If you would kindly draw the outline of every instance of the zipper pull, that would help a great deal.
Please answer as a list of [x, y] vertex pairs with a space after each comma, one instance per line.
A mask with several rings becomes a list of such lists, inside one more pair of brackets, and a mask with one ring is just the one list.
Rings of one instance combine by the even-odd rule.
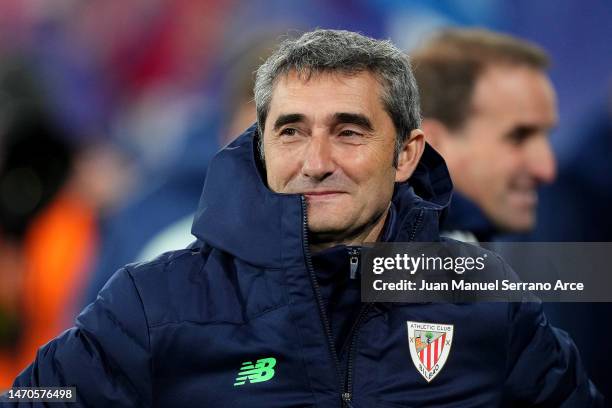
[[349, 251], [350, 273], [350, 278], [351, 280], [356, 279], [359, 265], [359, 258], [360, 252], [359, 248], [355, 247], [351, 247], [347, 250]]
[[343, 393], [342, 394], [342, 399], [345, 405], [349, 408], [353, 408], [353, 406], [351, 403], [352, 396], [351, 393], [347, 392]]

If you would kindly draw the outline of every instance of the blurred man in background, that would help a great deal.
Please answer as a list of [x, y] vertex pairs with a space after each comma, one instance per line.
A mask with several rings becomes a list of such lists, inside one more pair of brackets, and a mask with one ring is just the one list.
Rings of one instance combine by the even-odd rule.
[[483, 30], [454, 29], [439, 33], [412, 54], [415, 73], [422, 95], [423, 128], [430, 142], [446, 159], [456, 191], [444, 228], [449, 236], [468, 241], [489, 241], [499, 232], [527, 232], [534, 227], [539, 185], [552, 182], [555, 177], [555, 160], [549, 141], [549, 133], [558, 121], [555, 92], [545, 72], [549, 62], [546, 53], [535, 45], [507, 36]]
[[[556, 162], [547, 135], [557, 121], [556, 94], [545, 72], [550, 62], [546, 52], [533, 44], [508, 36], [484, 30], [454, 29], [438, 33], [411, 55], [422, 98], [423, 127], [430, 143], [442, 154], [448, 165], [455, 188], [449, 214], [443, 225], [446, 235], [461, 240], [482, 242], [507, 238], [514, 239], [519, 235], [499, 236], [504, 233], [527, 233], [535, 228], [538, 199], [537, 186], [553, 182], [556, 175]], [[605, 198], [608, 188], [587, 186], [603, 185], [585, 180], [605, 180], [610, 174], [601, 168], [604, 161], [597, 154], [606, 155], [610, 150], [603, 141], [597, 144], [587, 135], [600, 134], [589, 129], [605, 122], [594, 118], [573, 134], [573, 167], [568, 171], [560, 171], [560, 180], [553, 187], [556, 194], [547, 200], [548, 204], [541, 213], [543, 224], [536, 239], [548, 241], [571, 240], [606, 241], [601, 234], [606, 232], [604, 212], [598, 205], [606, 206], [609, 200]], [[610, 328], [601, 324], [609, 314], [609, 304], [550, 304], [544, 306], [552, 323], [569, 332], [577, 344], [592, 379], [606, 396], [612, 389], [612, 382], [607, 372], [611, 353], [600, 353], [608, 348]], [[510, 248], [496, 247], [507, 259], [537, 261], [537, 254], [514, 254]], [[598, 149], [580, 147], [598, 145]]]

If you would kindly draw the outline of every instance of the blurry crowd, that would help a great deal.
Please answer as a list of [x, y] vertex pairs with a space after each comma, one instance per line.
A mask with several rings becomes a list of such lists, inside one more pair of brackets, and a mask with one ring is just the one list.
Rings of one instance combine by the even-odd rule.
[[[352, 29], [378, 38], [389, 37], [409, 52], [425, 37], [445, 26], [479, 26], [502, 31], [539, 43], [550, 55], [550, 76], [558, 95], [559, 117], [545, 154], [555, 165], [539, 195], [537, 224], [507, 239], [551, 241], [612, 241], [612, 164], [608, 157], [612, 150], [612, 55], [607, 48], [612, 34], [612, 7], [602, 2], [556, 1], [554, 9], [526, 1], [513, 2], [427, 1], [323, 1], [155, 0], [57, 1], [7, 0], [0, 2], [0, 390], [8, 388], [16, 375], [33, 359], [38, 348], [72, 324], [77, 313], [91, 301], [110, 276], [125, 263], [151, 259], [163, 251], [185, 247], [193, 240], [189, 232], [210, 159], [215, 152], [255, 121], [252, 87], [254, 70], [271, 51], [279, 37], [316, 27]], [[588, 353], [596, 323], [610, 324], [610, 308], [570, 304], [550, 309], [550, 318], [573, 335], [583, 353]], [[604, 372], [612, 353], [604, 352], [599, 359], [585, 359], [594, 381], [604, 393], [612, 387]], [[559, 32], [563, 22], [573, 22], [577, 12], [585, 16], [581, 27]], [[558, 24], [549, 26], [540, 19], [555, 19]]]

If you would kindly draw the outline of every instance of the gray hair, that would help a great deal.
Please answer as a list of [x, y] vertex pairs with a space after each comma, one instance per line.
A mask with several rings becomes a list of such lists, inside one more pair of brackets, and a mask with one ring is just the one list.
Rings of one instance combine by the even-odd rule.
[[294, 71], [307, 79], [313, 75], [325, 72], [336, 72], [352, 74], [368, 71], [376, 75], [383, 88], [381, 97], [385, 109], [390, 116], [397, 132], [394, 165], [396, 165], [397, 157], [410, 132], [420, 126], [420, 109], [417, 85], [407, 56], [388, 40], [376, 40], [357, 33], [341, 30], [318, 29], [307, 33], [296, 39], [288, 39], [282, 42], [277, 49], [257, 70], [254, 91], [259, 137], [260, 154], [263, 159], [263, 149], [262, 142], [265, 123], [269, 110], [273, 89], [278, 79]]

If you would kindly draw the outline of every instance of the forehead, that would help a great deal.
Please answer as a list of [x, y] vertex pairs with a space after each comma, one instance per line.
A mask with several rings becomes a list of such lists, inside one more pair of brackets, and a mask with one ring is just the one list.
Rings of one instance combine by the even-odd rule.
[[273, 89], [269, 113], [269, 118], [283, 113], [299, 113], [309, 116], [317, 117], [338, 112], [349, 112], [360, 113], [375, 117], [385, 113], [381, 97], [382, 91], [382, 85], [372, 72], [364, 71], [352, 74], [340, 72], [330, 72], [314, 73], [310, 75], [301, 75], [294, 71], [290, 71], [289, 73], [280, 77], [276, 82]]
[[557, 121], [557, 110], [555, 93], [550, 81], [544, 73], [536, 69], [525, 66], [512, 66], [500, 65], [486, 68], [476, 82], [472, 96], [472, 110], [473, 115], [496, 121], [511, 122], [521, 122], [546, 127], [552, 127]]

